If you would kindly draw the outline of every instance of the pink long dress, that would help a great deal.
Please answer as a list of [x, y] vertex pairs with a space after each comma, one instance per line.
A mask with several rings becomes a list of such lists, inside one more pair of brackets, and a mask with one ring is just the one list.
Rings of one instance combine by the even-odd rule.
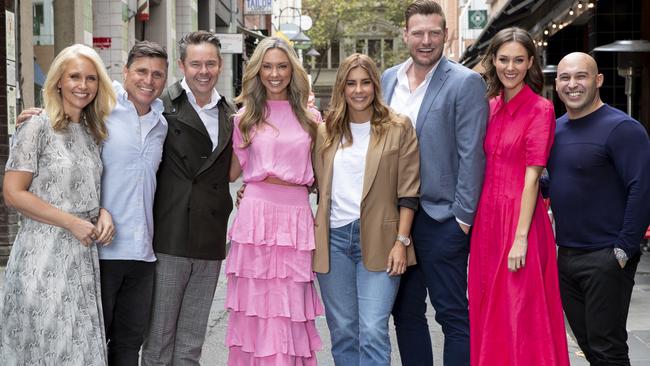
[[486, 156], [485, 179], [471, 238], [468, 285], [470, 324], [471, 366], [569, 366], [566, 337], [559, 288], [556, 260], [556, 248], [549, 218], [539, 195], [530, 227], [525, 267], [514, 273], [508, 271], [507, 259], [518, 223], [526, 166], [545, 166], [554, 137], [555, 121], [552, 104], [532, 91], [527, 85], [507, 103], [500, 96], [490, 100], [490, 118], [484, 145]]
[[[242, 167], [244, 181], [247, 185], [229, 234], [231, 246], [226, 262], [227, 286], [226, 307], [229, 311], [226, 345], [230, 347], [228, 365], [238, 366], [259, 365], [317, 365], [315, 351], [323, 347], [313, 319], [324, 312], [313, 283], [312, 253], [315, 248], [312, 210], [309, 205], [307, 188], [314, 180], [311, 159], [311, 139], [299, 124], [288, 101], [267, 101], [268, 114], [267, 121], [271, 124], [254, 131], [251, 145], [241, 149], [242, 140], [238, 118], [234, 119], [233, 149]], [[261, 182], [270, 176], [301, 186], [286, 186]]]

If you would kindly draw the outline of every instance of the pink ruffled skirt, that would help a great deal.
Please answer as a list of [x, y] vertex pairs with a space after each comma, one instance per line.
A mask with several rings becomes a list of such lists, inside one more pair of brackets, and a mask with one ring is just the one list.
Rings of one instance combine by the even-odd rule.
[[313, 218], [306, 188], [262, 183], [248, 183], [229, 234], [231, 246], [226, 262], [227, 288], [226, 307], [229, 311], [226, 345], [230, 348], [228, 365], [317, 365], [315, 351], [321, 349], [322, 344], [313, 319], [324, 312], [313, 283], [312, 254], [315, 247], [314, 239]]

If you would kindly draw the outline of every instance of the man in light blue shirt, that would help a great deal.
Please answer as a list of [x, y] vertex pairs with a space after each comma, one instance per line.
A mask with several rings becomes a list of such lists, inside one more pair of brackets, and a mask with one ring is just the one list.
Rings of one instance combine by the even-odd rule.
[[114, 80], [113, 87], [117, 96], [117, 104], [106, 121], [109, 135], [102, 148], [103, 171], [101, 205], [112, 214], [115, 227], [115, 235], [111, 244], [99, 249], [103, 313], [108, 346], [108, 365], [138, 365], [139, 352], [150, 315], [156, 257], [152, 248], [153, 230], [153, 203], [156, 186], [156, 175], [161, 159], [163, 146], [167, 132], [167, 123], [162, 115], [163, 105], [159, 98], [166, 83], [168, 62], [166, 52], [160, 45], [147, 41], [136, 43], [129, 53], [124, 72], [124, 86]]

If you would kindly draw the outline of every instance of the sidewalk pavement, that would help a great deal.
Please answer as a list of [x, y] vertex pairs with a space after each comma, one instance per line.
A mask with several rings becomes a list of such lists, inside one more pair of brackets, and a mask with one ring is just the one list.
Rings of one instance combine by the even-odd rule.
[[[645, 366], [650, 365], [650, 253], [646, 252], [642, 257], [638, 267], [635, 279], [636, 283], [633, 291], [627, 325], [629, 336], [628, 342], [632, 366]], [[216, 366], [226, 365], [228, 350], [224, 344], [227, 320], [227, 313], [224, 308], [226, 289], [226, 278], [222, 271], [213, 301], [201, 361], [203, 365]], [[429, 305], [427, 314], [434, 351], [434, 364], [442, 365], [442, 355], [443, 337], [441, 329], [434, 319], [433, 308]], [[324, 366], [334, 365], [330, 352], [331, 348], [330, 338], [324, 316], [317, 319], [317, 327], [323, 341], [323, 350], [317, 353], [319, 365]], [[572, 366], [588, 366], [569, 330], [567, 325], [570, 358]], [[401, 365], [396, 341], [394, 328], [391, 319], [390, 324], [392, 351], [392, 365]], [[4, 267], [0, 267], [0, 294], [2, 294], [4, 283]], [[234, 198], [234, 192], [239, 188], [239, 184], [234, 184], [230, 186]], [[2, 306], [0, 300], [0, 312]], [[312, 201], [315, 200], [312, 194]]]

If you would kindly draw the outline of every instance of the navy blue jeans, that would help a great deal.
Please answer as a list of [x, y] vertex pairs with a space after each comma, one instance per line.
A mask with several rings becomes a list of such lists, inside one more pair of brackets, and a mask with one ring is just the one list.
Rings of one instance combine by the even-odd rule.
[[420, 207], [414, 219], [412, 234], [418, 265], [409, 267], [402, 277], [399, 291], [392, 311], [402, 363], [405, 366], [418, 366], [433, 365], [432, 347], [428, 325], [425, 315], [427, 306], [426, 300], [427, 292], [436, 313], [435, 318], [442, 328], [445, 337], [443, 358], [445, 366], [460, 366], [469, 365], [469, 327], [467, 291], [467, 271], [469, 248], [469, 236], [464, 233], [454, 218], [439, 222], [433, 219]]

